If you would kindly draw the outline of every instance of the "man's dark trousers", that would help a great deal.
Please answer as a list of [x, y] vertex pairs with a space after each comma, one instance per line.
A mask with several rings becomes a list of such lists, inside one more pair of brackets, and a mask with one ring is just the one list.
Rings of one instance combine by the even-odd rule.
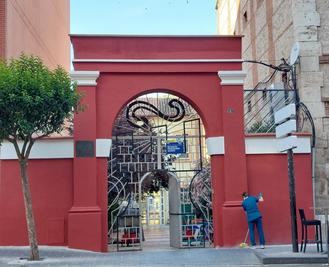
[[258, 233], [260, 242], [260, 245], [265, 245], [265, 241], [264, 236], [262, 224], [262, 217], [260, 217], [256, 219], [249, 222], [248, 223], [250, 237], [251, 245], [254, 246], [256, 245], [255, 238], [254, 228], [256, 225]]

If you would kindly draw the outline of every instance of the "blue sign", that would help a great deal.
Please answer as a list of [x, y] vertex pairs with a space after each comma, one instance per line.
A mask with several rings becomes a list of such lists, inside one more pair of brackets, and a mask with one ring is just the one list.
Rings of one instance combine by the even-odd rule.
[[185, 153], [184, 148], [184, 142], [169, 142], [171, 143], [167, 143], [166, 146], [167, 154], [181, 154]]

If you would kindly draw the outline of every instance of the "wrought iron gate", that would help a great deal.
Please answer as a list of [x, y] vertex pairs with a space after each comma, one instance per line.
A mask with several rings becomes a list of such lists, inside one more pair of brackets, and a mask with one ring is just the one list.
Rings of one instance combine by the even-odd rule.
[[[197, 112], [185, 101], [170, 94], [152, 93], [140, 97], [131, 102], [119, 115], [113, 130], [112, 149], [108, 166], [108, 217], [109, 227], [108, 232], [109, 244], [121, 250], [141, 249], [144, 237], [141, 223], [145, 215], [142, 209], [145, 202], [141, 201], [146, 195], [138, 193], [141, 179], [146, 173], [153, 173], [159, 170], [169, 171], [175, 174], [180, 184], [180, 202], [175, 214], [170, 215], [180, 217], [180, 247], [203, 247], [211, 242], [212, 219], [211, 214], [211, 189], [209, 173], [207, 178], [205, 170], [209, 170], [209, 164], [205, 164], [206, 153], [205, 149], [203, 128]], [[200, 183], [207, 184], [200, 192]], [[166, 223], [165, 220], [159, 220], [159, 223]]]

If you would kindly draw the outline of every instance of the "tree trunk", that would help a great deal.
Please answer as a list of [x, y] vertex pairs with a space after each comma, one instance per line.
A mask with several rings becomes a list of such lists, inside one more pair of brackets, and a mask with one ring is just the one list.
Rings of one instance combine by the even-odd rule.
[[33, 211], [32, 206], [32, 202], [29, 182], [28, 175], [28, 167], [27, 160], [20, 160], [20, 168], [21, 174], [22, 188], [24, 200], [25, 210], [28, 234], [29, 243], [31, 251], [30, 260], [40, 260], [39, 253], [37, 238], [36, 234], [36, 230]]

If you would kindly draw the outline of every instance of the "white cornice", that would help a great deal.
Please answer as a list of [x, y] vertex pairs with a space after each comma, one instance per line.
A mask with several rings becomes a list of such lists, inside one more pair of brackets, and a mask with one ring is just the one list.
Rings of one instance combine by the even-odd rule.
[[221, 85], [242, 85], [244, 84], [244, 80], [247, 74], [245, 71], [218, 71], [218, 75], [221, 80]]
[[244, 61], [241, 59], [74, 59], [73, 62], [76, 63], [88, 63], [92, 62], [99, 63], [231, 63], [229, 62], [240, 63]]
[[99, 76], [100, 72], [98, 71], [72, 71], [70, 74], [72, 81], [78, 82], [77, 83], [77, 85], [80, 86], [93, 86], [97, 85], [97, 83], [96, 81]]

